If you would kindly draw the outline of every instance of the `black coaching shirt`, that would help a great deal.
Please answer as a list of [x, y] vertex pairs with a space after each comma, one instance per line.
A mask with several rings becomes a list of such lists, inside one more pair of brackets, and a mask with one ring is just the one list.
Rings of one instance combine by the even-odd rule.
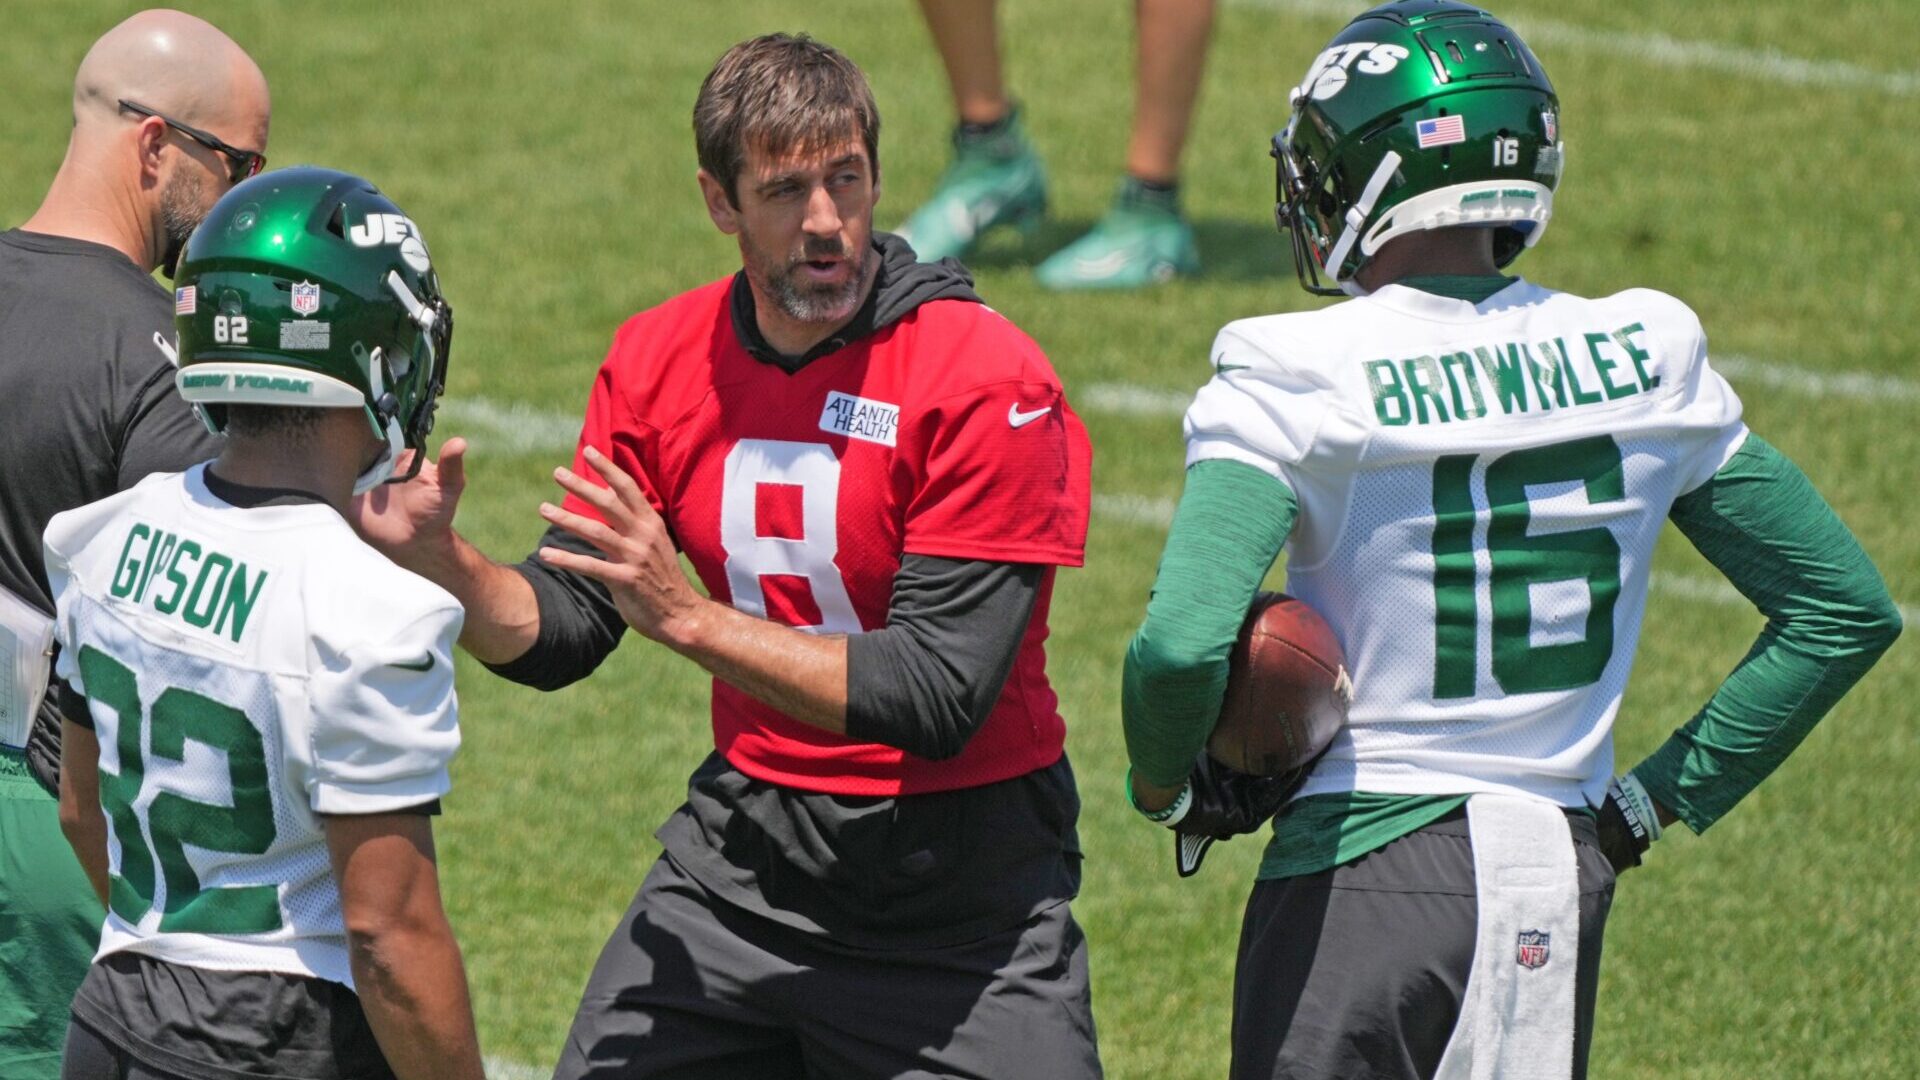
[[[175, 340], [169, 293], [120, 252], [97, 243], [16, 230], [0, 231], [0, 585], [51, 615], [53, 608], [43, 565], [42, 533], [54, 514], [122, 491], [152, 472], [175, 472], [218, 455], [220, 445], [174, 391], [172, 358], [160, 347]], [[31, 756], [43, 782], [51, 775], [43, 756], [45, 730], [37, 730]], [[58, 715], [45, 706], [35, 728], [51, 725], [57, 753]]]

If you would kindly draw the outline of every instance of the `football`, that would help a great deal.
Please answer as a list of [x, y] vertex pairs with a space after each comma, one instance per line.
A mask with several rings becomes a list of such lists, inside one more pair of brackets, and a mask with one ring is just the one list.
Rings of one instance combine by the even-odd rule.
[[1266, 592], [1256, 596], [1231, 654], [1229, 677], [1219, 717], [1208, 741], [1208, 752], [1218, 761], [1240, 771], [1258, 775], [1281, 775], [1311, 763], [1326, 747], [1346, 719], [1353, 689], [1340, 643], [1322, 616], [1306, 603], [1285, 594]]

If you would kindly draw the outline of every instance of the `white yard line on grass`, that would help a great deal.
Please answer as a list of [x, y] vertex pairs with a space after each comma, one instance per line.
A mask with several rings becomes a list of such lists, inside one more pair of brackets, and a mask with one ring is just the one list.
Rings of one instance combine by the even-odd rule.
[[1098, 515], [1126, 523], [1165, 529], [1173, 522], [1176, 502], [1170, 498], [1135, 494], [1117, 494], [1095, 493], [1092, 498], [1092, 508]]
[[[1750, 603], [1729, 583], [1723, 580], [1711, 580], [1659, 572], [1652, 574], [1652, 585], [1656, 591], [1680, 598], [1728, 606], [1751, 607]], [[1920, 605], [1898, 602], [1897, 607], [1904, 623], [1915, 624], [1920, 617]]]
[[[1635, 33], [1595, 29], [1557, 20], [1521, 15], [1508, 20], [1537, 50], [1544, 46], [1599, 53], [1676, 69], [1707, 71], [1783, 84], [1834, 89], [1868, 90], [1895, 96], [1920, 96], [1920, 73], [1905, 71], [1879, 71], [1843, 61], [1805, 59], [1770, 49], [1755, 49], [1709, 41], [1687, 40], [1656, 33]], [[1228, 0], [1230, 6], [1348, 19], [1371, 5], [1361, 0]]]
[[[583, 420], [579, 413], [497, 401], [488, 398], [449, 396], [440, 403], [439, 426], [444, 433], [464, 435], [486, 451], [507, 453], [572, 452]], [[1785, 391], [1816, 398], [1902, 402], [1920, 402], [1920, 379], [1865, 371], [1823, 372], [1737, 355], [1714, 358], [1713, 366], [1734, 381], [1736, 390], [1751, 386]], [[1148, 417], [1181, 417], [1195, 391], [1147, 387], [1131, 383], [1098, 382], [1070, 388], [1070, 398], [1078, 408], [1107, 414]]]
[[482, 1061], [487, 1080], [550, 1080], [553, 1072], [551, 1068], [543, 1069], [494, 1056], [488, 1056]]
[[1738, 391], [1744, 381], [1768, 388], [1786, 390], [1814, 397], [1874, 401], [1920, 401], [1920, 381], [1895, 375], [1861, 371], [1822, 372], [1735, 355], [1710, 359], [1711, 365], [1733, 381]]
[[482, 397], [448, 396], [441, 401], [435, 423], [444, 434], [468, 436], [470, 442], [488, 450], [514, 454], [540, 452], [571, 451], [575, 448], [583, 419], [580, 413], [538, 408], [521, 403], [502, 403]]
[[[1737, 355], [1712, 358], [1711, 365], [1733, 382], [1736, 391], [1752, 386], [1786, 391], [1810, 397], [1871, 401], [1906, 402], [1920, 401], [1920, 381], [1896, 375], [1862, 371], [1823, 372]], [[1176, 417], [1183, 415], [1195, 391], [1150, 388], [1129, 383], [1094, 383], [1078, 389], [1069, 388], [1071, 401], [1090, 411], [1129, 416]]]
[[1168, 416], [1183, 416], [1196, 391], [1187, 391], [1150, 388], [1128, 383], [1095, 383], [1080, 387], [1069, 387], [1069, 400], [1076, 408], [1111, 414], [1153, 417]]

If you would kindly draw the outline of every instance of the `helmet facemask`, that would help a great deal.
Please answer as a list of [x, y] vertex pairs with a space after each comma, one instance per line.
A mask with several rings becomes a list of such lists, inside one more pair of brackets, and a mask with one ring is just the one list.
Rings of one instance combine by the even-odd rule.
[[[424, 459], [425, 442], [432, 429], [439, 396], [444, 390], [452, 327], [452, 309], [437, 292], [423, 299], [415, 294], [397, 271], [389, 271], [384, 280], [387, 288], [406, 310], [406, 317], [417, 330], [411, 351], [397, 363], [384, 349], [377, 347], [364, 361], [371, 386], [367, 414], [376, 436], [386, 442], [386, 450], [356, 479], [355, 494], [362, 494], [386, 482], [403, 483], [417, 475]], [[414, 451], [404, 474], [394, 474], [399, 456], [406, 450]]]

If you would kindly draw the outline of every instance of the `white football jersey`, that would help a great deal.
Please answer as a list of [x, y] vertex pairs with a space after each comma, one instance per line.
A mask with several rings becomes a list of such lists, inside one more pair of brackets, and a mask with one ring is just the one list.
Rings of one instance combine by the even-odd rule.
[[204, 485], [204, 467], [148, 478], [132, 489], [54, 517], [45, 534], [47, 568], [57, 607], [58, 673], [87, 697], [100, 748], [101, 802], [109, 823], [110, 903], [98, 956], [129, 949], [200, 969], [284, 971], [352, 985], [339, 894], [318, 814], [384, 813], [424, 804], [449, 790], [448, 764], [459, 744], [451, 653], [464, 613], [452, 595], [391, 563], [359, 539], [334, 509], [319, 503], [240, 508], [217, 499]]
[[1709, 480], [1745, 439], [1739, 400], [1708, 364], [1703, 328], [1684, 303], [1647, 289], [1590, 300], [1519, 281], [1477, 305], [1398, 285], [1318, 311], [1239, 320], [1223, 328], [1212, 351], [1216, 372], [1187, 413], [1188, 463], [1220, 458], [1250, 464], [1284, 481], [1298, 497], [1300, 514], [1287, 546], [1288, 590], [1324, 614], [1344, 646], [1354, 690], [1350, 719], [1299, 794], [1359, 791], [1416, 794], [1524, 792], [1571, 806], [1599, 802], [1613, 770], [1610, 729], [1629, 675], [1644, 609], [1654, 545], [1674, 499]]

